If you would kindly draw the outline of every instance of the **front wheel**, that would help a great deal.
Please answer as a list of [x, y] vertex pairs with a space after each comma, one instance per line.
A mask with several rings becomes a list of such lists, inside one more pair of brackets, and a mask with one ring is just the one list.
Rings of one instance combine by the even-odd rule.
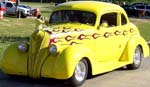
[[142, 50], [140, 46], [137, 46], [134, 52], [133, 59], [133, 63], [128, 65], [127, 66], [128, 69], [138, 69], [140, 67], [143, 56]]
[[83, 59], [76, 65], [75, 70], [73, 75], [69, 80], [70, 84], [73, 86], [78, 86], [82, 85], [85, 81], [87, 77], [88, 73], [88, 65], [86, 60], [84, 59]]

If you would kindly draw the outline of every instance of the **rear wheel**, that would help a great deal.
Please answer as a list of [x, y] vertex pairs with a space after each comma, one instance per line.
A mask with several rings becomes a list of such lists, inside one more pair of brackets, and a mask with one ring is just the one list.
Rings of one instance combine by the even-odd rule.
[[73, 75], [69, 80], [71, 85], [74, 86], [78, 86], [82, 85], [85, 81], [87, 77], [88, 73], [88, 65], [86, 60], [84, 59], [83, 59], [76, 65], [75, 70]]
[[140, 67], [143, 56], [143, 54], [140, 46], [137, 46], [134, 52], [133, 59], [133, 63], [128, 65], [127, 66], [128, 69], [136, 69]]

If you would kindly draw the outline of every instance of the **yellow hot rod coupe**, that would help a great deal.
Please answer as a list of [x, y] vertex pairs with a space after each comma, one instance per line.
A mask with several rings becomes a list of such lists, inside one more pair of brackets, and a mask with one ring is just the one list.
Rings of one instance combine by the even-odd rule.
[[147, 44], [145, 40], [141, 36], [139, 32], [137, 27], [129, 21], [128, 17], [124, 10], [119, 6], [114, 4], [102, 2], [92, 1], [73, 1], [57, 5], [53, 10], [50, 18], [48, 27], [43, 28], [42, 30], [38, 30], [34, 31], [30, 38], [30, 42], [24, 42], [16, 43], [8, 47], [5, 52], [1, 61], [1, 70], [5, 73], [11, 75], [19, 75], [28, 76], [34, 78], [39, 78], [43, 77], [48, 78], [63, 79], [69, 81], [72, 85], [77, 86], [82, 85], [86, 79], [88, 75], [94, 75], [111, 71], [118, 68], [125, 66], [129, 69], [135, 69], [139, 68], [142, 60], [142, 58], [149, 56], [149, 49]]

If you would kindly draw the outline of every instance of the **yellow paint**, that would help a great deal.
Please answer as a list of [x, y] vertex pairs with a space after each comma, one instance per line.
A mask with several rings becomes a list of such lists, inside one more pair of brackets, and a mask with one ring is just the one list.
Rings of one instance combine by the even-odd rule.
[[22, 53], [18, 51], [17, 46], [20, 44], [16, 43], [8, 47], [5, 51], [5, 54], [4, 52], [3, 58], [0, 62], [1, 62], [1, 68], [5, 73], [10, 74], [23, 75], [27, 75], [27, 60], [28, 52], [26, 53]]
[[[133, 55], [134, 51], [137, 46], [141, 46], [143, 51], [144, 57], [149, 56], [149, 49], [147, 44], [145, 40], [141, 37], [137, 27], [133, 24], [129, 22], [127, 15], [123, 9], [116, 5], [102, 2], [90, 1], [81, 1], [77, 2], [70, 2], [59, 5], [55, 7], [53, 11], [66, 10], [80, 10], [87, 11], [95, 13], [97, 17], [95, 26], [77, 23], [68, 23], [54, 24], [49, 26], [49, 27], [42, 30], [36, 31], [32, 34], [29, 44], [29, 50], [23, 53], [18, 51], [17, 47], [18, 43], [14, 44], [7, 48], [1, 61], [1, 70], [5, 73], [9, 74], [22, 75], [26, 75], [35, 78], [46, 77], [60, 79], [68, 79], [73, 75], [76, 64], [83, 58], [89, 60], [92, 70], [92, 75], [94, 75], [114, 70], [114, 69], [133, 63]], [[111, 12], [117, 12], [117, 26], [109, 27], [103, 27], [99, 25], [100, 23], [101, 16], [106, 13], [110, 13]], [[49, 44], [55, 44], [58, 50], [57, 54], [50, 54], [49, 49]], [[123, 25], [121, 23], [121, 14], [124, 14], [127, 20], [127, 24]], [[89, 7], [86, 7], [88, 3]]]

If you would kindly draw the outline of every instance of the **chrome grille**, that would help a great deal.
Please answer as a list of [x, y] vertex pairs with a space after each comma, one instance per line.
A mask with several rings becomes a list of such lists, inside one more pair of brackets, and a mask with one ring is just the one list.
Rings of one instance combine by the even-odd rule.
[[48, 55], [49, 53], [48, 49], [47, 49], [49, 45], [49, 40], [50, 36], [47, 32], [43, 31], [37, 31], [33, 33], [30, 40], [30, 47], [29, 51], [28, 66], [28, 74], [29, 76], [35, 78], [39, 78], [40, 76], [40, 74], [41, 70], [40, 72], [43, 62], [44, 64], [44, 61]]

